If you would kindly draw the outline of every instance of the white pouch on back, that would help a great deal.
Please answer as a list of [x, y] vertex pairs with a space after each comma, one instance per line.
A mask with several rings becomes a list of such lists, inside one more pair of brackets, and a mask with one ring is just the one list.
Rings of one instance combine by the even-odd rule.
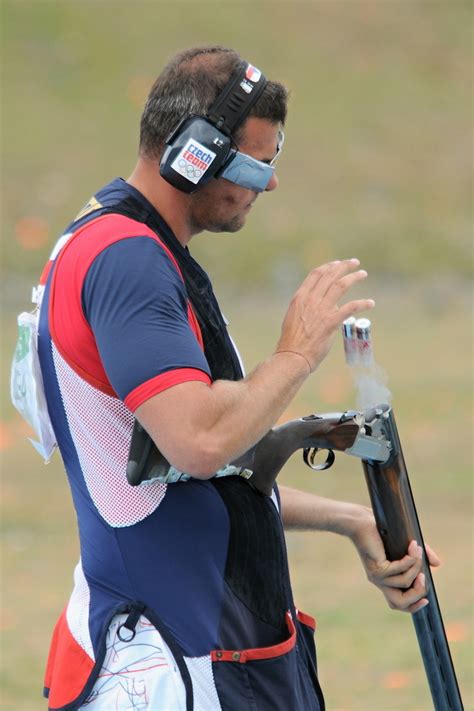
[[10, 386], [12, 403], [25, 420], [35, 431], [39, 441], [29, 440], [41, 456], [48, 462], [57, 447], [56, 439], [48, 412], [37, 347], [39, 307], [33, 313], [23, 312], [18, 315], [18, 337], [11, 370]]

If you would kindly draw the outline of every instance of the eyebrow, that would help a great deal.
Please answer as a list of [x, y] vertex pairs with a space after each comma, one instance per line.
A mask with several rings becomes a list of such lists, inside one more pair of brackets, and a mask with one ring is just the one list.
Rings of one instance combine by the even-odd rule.
[[[277, 150], [275, 154], [270, 158], [258, 158], [252, 157], [256, 160], [264, 164], [271, 166], [275, 160], [281, 152], [284, 142], [284, 134], [283, 130], [280, 130], [278, 135], [277, 146]], [[241, 150], [240, 146], [232, 139], [233, 144], [237, 150], [245, 155], [250, 155]]]

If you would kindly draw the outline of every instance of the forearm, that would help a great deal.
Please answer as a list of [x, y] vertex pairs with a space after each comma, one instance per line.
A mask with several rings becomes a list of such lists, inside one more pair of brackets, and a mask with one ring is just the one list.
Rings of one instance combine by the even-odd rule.
[[[309, 368], [304, 359], [292, 353], [275, 353], [241, 381], [217, 381], [210, 386], [199, 383], [185, 383], [162, 393], [146, 402], [135, 413], [163, 453], [176, 468], [199, 477], [211, 476], [218, 469], [236, 458], [256, 443], [277, 421], [309, 374]], [[175, 406], [178, 398], [180, 407]], [[186, 418], [181, 417], [184, 410]]]
[[[384, 549], [371, 509], [365, 506], [327, 499], [286, 487], [280, 487], [282, 517], [285, 528], [305, 530], [318, 530], [334, 532], [348, 537], [354, 544], [363, 564], [368, 579], [382, 591], [391, 608], [413, 613], [427, 604], [425, 582], [425, 578], [422, 572], [422, 548], [414, 541], [410, 542], [406, 555], [398, 561], [388, 561]], [[430, 565], [438, 566], [441, 562], [435, 552], [426, 547]]]
[[288, 530], [318, 530], [332, 532], [348, 537], [353, 541], [356, 537], [358, 532], [362, 526], [373, 520], [373, 515], [369, 508], [357, 504], [324, 498], [310, 493], [280, 485], [281, 510], [284, 527]]
[[263, 437], [282, 415], [310, 373], [308, 366], [300, 356], [290, 353], [276, 353], [259, 365], [245, 380], [235, 383], [224, 381], [218, 381], [212, 386], [213, 408], [208, 414], [205, 435], [210, 439], [215, 439], [223, 449], [223, 461], [231, 461], [244, 452]]

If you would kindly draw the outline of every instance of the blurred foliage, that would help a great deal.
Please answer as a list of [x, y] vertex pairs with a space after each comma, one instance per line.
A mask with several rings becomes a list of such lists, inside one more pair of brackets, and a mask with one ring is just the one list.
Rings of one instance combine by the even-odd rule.
[[92, 193], [112, 177], [129, 175], [135, 159], [140, 114], [147, 90], [167, 59], [177, 50], [194, 44], [219, 43], [234, 47], [271, 77], [284, 81], [292, 93], [285, 150], [279, 165], [280, 188], [278, 194], [261, 196], [242, 234], [231, 237], [206, 236], [194, 241], [193, 249], [223, 284], [279, 288], [287, 281], [296, 282], [308, 269], [326, 259], [356, 255], [376, 273], [415, 277], [433, 273], [467, 275], [472, 271], [470, 246], [472, 161], [471, 3], [457, 0], [357, 0], [226, 2], [56, 1], [3, 0], [3, 72], [4, 268], [9, 275], [23, 273], [31, 279], [40, 269], [57, 235]]
[[[437, 575], [437, 586], [467, 707], [472, 709], [472, 451], [470, 447], [472, 410], [472, 317], [468, 279], [472, 273], [471, 234], [472, 146], [472, 3], [467, 0], [202, 0], [5, 0], [0, 4], [2, 43], [2, 263], [0, 276], [4, 322], [1, 357], [7, 365], [13, 350], [16, 310], [27, 305], [30, 291], [57, 236], [90, 195], [112, 177], [129, 175], [135, 161], [140, 113], [148, 90], [164, 63], [179, 49], [198, 44], [217, 43], [234, 47], [271, 77], [282, 81], [292, 90], [285, 148], [278, 170], [281, 185], [275, 194], [260, 196], [244, 230], [235, 236], [203, 235], [193, 240], [192, 250], [212, 275], [249, 368], [273, 348], [289, 295], [309, 268], [328, 259], [357, 255], [369, 270], [369, 294], [378, 300], [373, 318], [377, 359], [390, 374], [399, 426], [425, 535], [446, 561]], [[26, 429], [8, 406], [0, 423], [0, 447], [5, 475], [2, 490], [3, 654], [2, 709], [32, 711], [39, 708], [43, 668], [52, 627], [71, 589], [72, 569], [78, 552], [75, 520], [59, 456], [46, 468], [25, 441]], [[287, 537], [297, 603], [320, 619], [319, 648], [322, 681], [332, 711], [419, 711], [431, 706], [409, 618], [389, 612], [377, 592], [368, 585], [352, 549], [335, 536], [298, 533]], [[286, 416], [354, 407], [355, 397], [339, 344], [299, 394]], [[328, 472], [313, 477], [296, 457], [285, 470], [282, 481], [332, 497], [367, 502], [359, 466], [347, 456]], [[4, 404], [8, 399], [7, 376], [0, 391]]]

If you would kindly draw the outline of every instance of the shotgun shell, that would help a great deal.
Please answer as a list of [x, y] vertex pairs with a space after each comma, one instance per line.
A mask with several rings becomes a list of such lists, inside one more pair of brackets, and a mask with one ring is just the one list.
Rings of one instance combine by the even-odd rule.
[[350, 366], [356, 365], [358, 361], [358, 345], [356, 339], [356, 331], [355, 327], [356, 321], [355, 317], [350, 317], [344, 321], [342, 325], [343, 340], [346, 363]]
[[358, 364], [362, 366], [370, 366], [374, 363], [371, 339], [371, 323], [369, 319], [365, 318], [356, 319], [355, 326], [358, 359]]

